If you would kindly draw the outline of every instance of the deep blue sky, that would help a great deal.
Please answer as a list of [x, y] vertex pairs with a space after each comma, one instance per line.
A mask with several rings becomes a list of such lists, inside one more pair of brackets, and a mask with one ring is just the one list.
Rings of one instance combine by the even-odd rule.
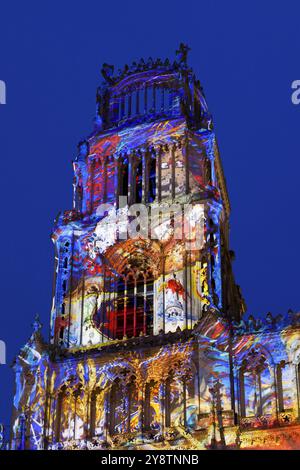
[[[53, 248], [49, 237], [54, 218], [59, 210], [71, 208], [72, 188], [72, 159], [75, 155], [77, 142], [91, 131], [95, 107], [95, 91], [100, 79], [100, 69], [103, 62], [113, 63], [118, 67], [141, 57], [173, 57], [180, 40], [186, 42], [192, 47], [189, 60], [202, 83], [213, 116], [232, 205], [231, 230], [231, 244], [236, 253], [235, 270], [237, 282], [241, 285], [250, 313], [261, 315], [270, 310], [274, 313], [285, 312], [288, 308], [299, 309], [299, 270], [300, 254], [298, 246], [300, 223], [298, 211], [299, 199], [300, 144], [299, 139], [300, 107], [291, 104], [291, 81], [300, 79], [299, 2], [208, 0], [178, 1], [127, 1], [43, 2], [2, 2], [0, 26], [0, 78], [7, 83], [7, 106], [0, 106], [1, 208], [1, 265], [0, 274], [1, 306], [0, 337], [7, 345], [9, 364], [30, 334], [33, 315], [39, 311], [44, 324], [44, 333], [48, 334], [53, 264]], [[8, 366], [0, 366], [0, 420], [9, 421], [12, 398], [12, 372]]]

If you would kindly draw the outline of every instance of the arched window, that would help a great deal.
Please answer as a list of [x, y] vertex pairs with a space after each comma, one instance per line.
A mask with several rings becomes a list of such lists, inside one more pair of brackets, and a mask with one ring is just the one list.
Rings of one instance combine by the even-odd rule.
[[145, 333], [146, 320], [144, 322], [145, 314], [146, 314], [145, 309], [145, 291], [146, 285], [144, 276], [141, 272], [136, 278], [136, 309], [134, 321], [134, 336], [138, 336], [141, 333]]
[[151, 272], [149, 272], [146, 279], [146, 283], [145, 304], [145, 316], [146, 324], [144, 327], [144, 329], [147, 335], [151, 335], [153, 332], [153, 314], [154, 292], [154, 281], [153, 276]]
[[[136, 336], [136, 328], [134, 328], [134, 323], [136, 311], [135, 292], [135, 280], [132, 274], [126, 277], [126, 286], [127, 296], [125, 300], [126, 302], [126, 317], [124, 322], [125, 336], [130, 337]], [[125, 323], [126, 320], [126, 325]]]
[[142, 202], [143, 190], [143, 163], [141, 158], [139, 162], [136, 166], [135, 173], [135, 179], [134, 184], [135, 182], [134, 195], [135, 195], [134, 200], [135, 203], [140, 203]]
[[282, 360], [276, 367], [277, 397], [278, 395], [278, 412], [285, 412], [293, 407], [293, 404], [291, 385], [293, 382], [290, 364]]
[[156, 196], [156, 160], [153, 156], [150, 160], [149, 167], [149, 179], [148, 186], [149, 184], [148, 193], [148, 202], [150, 203], [154, 201]]
[[113, 383], [111, 387], [109, 398], [109, 421], [108, 426], [110, 435], [113, 435], [122, 431], [121, 427], [122, 425], [122, 419], [124, 410], [123, 409], [123, 397], [120, 380], [116, 379]]
[[259, 350], [254, 349], [249, 352], [247, 359], [244, 359], [240, 372], [240, 408], [242, 417], [258, 417], [264, 415], [268, 415], [272, 414], [273, 390], [273, 383], [270, 371], [269, 365], [266, 358]]
[[65, 328], [66, 327], [62, 326], [59, 331], [59, 339], [62, 340], [64, 339], [64, 332]]
[[61, 434], [63, 427], [62, 428], [63, 414], [63, 406], [66, 393], [66, 389], [64, 385], [60, 390], [57, 397], [56, 403], [56, 407], [54, 421], [54, 431], [55, 441], [58, 442], [61, 440]]
[[80, 385], [73, 392], [72, 400], [73, 402], [72, 416], [70, 422], [69, 436], [75, 439], [82, 439], [84, 436], [84, 425], [85, 417], [83, 412], [84, 408], [83, 403], [83, 391]]
[[246, 416], [250, 417], [253, 416], [262, 416], [262, 397], [261, 380], [261, 376], [259, 371], [247, 371], [244, 375], [245, 390], [246, 400]]
[[156, 384], [152, 379], [151, 381], [146, 383], [145, 389], [144, 402], [144, 411], [143, 409], [144, 417], [144, 430], [146, 431], [150, 430], [154, 422], [155, 418], [155, 411], [153, 407], [152, 406], [152, 402], [154, 397], [154, 393]]
[[107, 397], [105, 397], [105, 391], [97, 386], [91, 393], [90, 407], [89, 424], [89, 436], [90, 438], [98, 436], [103, 436], [105, 432], [107, 423], [106, 420], [107, 416], [106, 415], [105, 402], [105, 398], [107, 401]]
[[117, 281], [117, 289], [116, 312], [116, 324], [115, 337], [119, 339], [123, 338], [125, 335], [127, 326], [126, 322], [127, 318], [126, 313], [126, 285], [124, 277], [120, 277]]
[[212, 173], [211, 162], [209, 158], [207, 156], [204, 161], [205, 180], [205, 182], [206, 185], [211, 185], [212, 183]]
[[126, 389], [125, 405], [124, 408], [126, 414], [127, 414], [125, 418], [126, 424], [123, 428], [128, 432], [130, 432], [134, 430], [134, 424], [132, 418], [136, 416], [138, 412], [137, 388], [136, 384], [136, 380], [135, 376], [131, 376], [129, 380]]
[[95, 436], [96, 420], [97, 400], [99, 389], [97, 388], [91, 393], [90, 410], [90, 424], [89, 431], [90, 437], [94, 437]]
[[119, 196], [127, 196], [128, 194], [128, 164], [126, 160], [124, 160], [121, 164], [120, 162], [119, 171], [119, 176], [118, 180], [119, 188], [118, 194], [119, 192]]
[[153, 277], [151, 272], [143, 273], [138, 273], [130, 272], [120, 277], [117, 282], [116, 319], [115, 338], [122, 339], [125, 335], [129, 338], [139, 336], [141, 333], [146, 334], [152, 334], [153, 326]]
[[166, 381], [165, 386], [165, 425], [166, 427], [170, 427], [171, 425], [171, 377], [169, 376]]

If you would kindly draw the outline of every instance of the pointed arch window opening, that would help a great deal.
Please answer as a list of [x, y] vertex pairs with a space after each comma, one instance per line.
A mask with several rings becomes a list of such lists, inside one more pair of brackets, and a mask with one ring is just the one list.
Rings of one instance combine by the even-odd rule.
[[120, 425], [120, 421], [119, 423], [120, 418], [121, 394], [120, 380], [117, 378], [112, 385], [109, 395], [109, 421], [108, 426], [110, 435], [114, 435], [118, 432], [118, 428]]
[[128, 195], [129, 174], [128, 164], [127, 160], [124, 159], [120, 164], [119, 169], [119, 173], [118, 184], [119, 188], [118, 192], [118, 196], [123, 196], [127, 197]]
[[135, 116], [136, 115], [137, 103], [137, 91], [135, 90], [133, 90], [131, 95], [132, 97], [132, 105], [131, 103], [132, 109], [132, 116]]
[[171, 426], [171, 421], [172, 423], [171, 417], [172, 419], [171, 412], [171, 390], [172, 376], [169, 375], [165, 383], [165, 425], [167, 428]]
[[62, 436], [61, 436], [63, 429], [63, 418], [64, 404], [66, 397], [67, 390], [65, 386], [62, 386], [57, 395], [56, 402], [55, 412], [54, 431], [54, 438], [56, 442], [60, 441]]
[[241, 394], [241, 417], [258, 417], [262, 415], [261, 392], [261, 384], [260, 373], [252, 371], [241, 372], [240, 382]]
[[66, 241], [63, 245], [61, 249], [60, 274], [59, 280], [61, 286], [59, 290], [60, 294], [57, 298], [57, 315], [55, 319], [55, 339], [59, 344], [63, 344], [64, 342], [67, 330], [65, 323], [67, 319], [66, 310], [69, 285], [70, 281], [69, 275], [69, 267], [72, 271], [72, 266], [70, 266], [71, 261], [70, 258], [70, 242]]
[[131, 432], [133, 423], [131, 418], [138, 412], [137, 389], [136, 378], [133, 374], [128, 381], [127, 385], [124, 388], [125, 395], [124, 404], [124, 428], [127, 432]]
[[[138, 412], [137, 392], [136, 377], [132, 375], [126, 382], [118, 377], [115, 379], [107, 393], [109, 404], [107, 418], [107, 427], [110, 435], [112, 436], [124, 432], [132, 432], [133, 423], [132, 419]], [[123, 372], [127, 373], [130, 371], [125, 371]]]
[[276, 374], [277, 390], [278, 406], [278, 410], [280, 413], [285, 411], [284, 395], [283, 390], [283, 378], [282, 373], [285, 366], [285, 363], [281, 363], [276, 366]]
[[90, 438], [95, 436], [96, 430], [95, 432], [96, 426], [96, 418], [97, 400], [98, 390], [96, 389], [92, 392], [91, 396], [90, 407], [90, 419], [89, 432], [89, 436]]
[[104, 429], [107, 425], [105, 414], [106, 415], [104, 408], [105, 408], [105, 400], [104, 398], [105, 394], [105, 390], [100, 388], [99, 386], [96, 386], [91, 394], [89, 414], [89, 429], [88, 434], [90, 438], [104, 436]]
[[254, 359], [256, 366], [252, 366], [245, 363], [240, 370], [239, 380], [240, 392], [240, 409], [241, 417], [245, 418], [248, 417], [259, 417], [272, 414], [272, 392], [274, 385], [268, 364], [264, 356], [253, 357], [257, 352], [252, 352], [249, 360]]
[[120, 339], [140, 336], [142, 334], [151, 335], [153, 331], [153, 295], [154, 291], [153, 286], [154, 281], [152, 273], [148, 272], [146, 274], [142, 273], [137, 274], [133, 273], [128, 273], [127, 275], [119, 277], [117, 284], [117, 291], [116, 308], [114, 334], [114, 339]]
[[[275, 368], [276, 380], [276, 389], [277, 393], [278, 409], [279, 413], [283, 413], [293, 408], [292, 400], [292, 396], [290, 392], [290, 388], [289, 386], [291, 379], [291, 364], [283, 360], [278, 364], [277, 364]], [[298, 382], [297, 386], [299, 387], [299, 375], [300, 363], [296, 367], [298, 370], [296, 374], [296, 378]]]
[[142, 159], [140, 159], [135, 168], [134, 180], [135, 186], [135, 198], [134, 198], [136, 203], [142, 203], [143, 195], [143, 164]]
[[[139, 155], [135, 162], [132, 163], [132, 168], [133, 172], [130, 176], [129, 171], [129, 166], [128, 161], [124, 159], [119, 165], [118, 176], [118, 197], [122, 196], [129, 197], [130, 201], [127, 202], [131, 204], [146, 202], [151, 203], [155, 201], [157, 190], [157, 185], [159, 182], [157, 179], [156, 156], [152, 154], [148, 157], [146, 157], [146, 162], [143, 161], [142, 155]], [[129, 191], [129, 179], [132, 183], [131, 191]]]
[[154, 201], [156, 197], [156, 159], [153, 155], [150, 160], [149, 167], [149, 181], [148, 186], [149, 184], [148, 191], [148, 202], [150, 203], [154, 202]]
[[146, 383], [145, 388], [144, 396], [143, 411], [143, 430], [147, 432], [151, 430], [155, 422], [156, 415], [153, 407], [153, 403], [155, 389], [157, 385], [157, 384], [154, 380], [150, 380], [152, 381]]

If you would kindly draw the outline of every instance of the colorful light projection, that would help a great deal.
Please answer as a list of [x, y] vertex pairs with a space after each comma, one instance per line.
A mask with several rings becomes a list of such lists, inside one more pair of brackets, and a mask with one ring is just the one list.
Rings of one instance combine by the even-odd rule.
[[[300, 448], [299, 412], [300, 368], [300, 315], [292, 312], [283, 317], [268, 315], [265, 323], [250, 317], [247, 322], [240, 319], [245, 307], [239, 289], [235, 283], [231, 266], [232, 253], [228, 247], [229, 202], [214, 132], [201, 87], [186, 63], [187, 47], [180, 45], [177, 62], [141, 61], [114, 77], [112, 66], [105, 64], [102, 71], [106, 82], [97, 92], [96, 130], [88, 140], [80, 143], [79, 152], [74, 162], [74, 207], [56, 218], [53, 235], [56, 262], [51, 323], [51, 342], [47, 345], [41, 337], [39, 320], [35, 321], [33, 334], [15, 361], [16, 387], [13, 412], [12, 449], [126, 449], [287, 448]], [[123, 237], [132, 219], [131, 206], [142, 202], [150, 211], [150, 236]], [[171, 217], [164, 218], [157, 208], [162, 202], [172, 207]], [[187, 224], [187, 213], [182, 209], [189, 204], [189, 230], [182, 239], [177, 236]], [[116, 229], [116, 214], [120, 221]]]
[[[224, 321], [214, 321], [209, 315], [199, 322], [191, 339], [171, 346], [153, 347], [145, 353], [123, 351], [107, 353], [103, 364], [103, 353], [94, 358], [90, 357], [85, 361], [70, 357], [49, 367], [47, 353], [40, 351], [41, 344], [36, 332], [20, 354], [16, 371], [18, 378], [14, 405], [16, 409], [30, 409], [30, 448], [42, 448], [44, 444], [41, 436], [47, 415], [47, 437], [50, 448], [132, 448], [136, 446], [150, 446], [154, 448], [166, 448], [168, 441], [174, 446], [190, 448], [206, 448], [211, 446], [215, 428], [219, 446], [223, 437], [227, 448], [241, 447], [274, 448], [296, 448], [297, 429], [293, 430], [297, 420], [297, 392], [294, 369], [298, 367], [300, 350], [298, 328], [291, 326], [261, 333], [237, 335], [232, 338], [235, 390], [236, 407], [240, 415], [239, 427], [235, 426], [231, 395], [228, 327]], [[21, 413], [14, 422], [15, 448], [22, 448], [22, 429], [29, 424]], [[223, 430], [220, 435], [220, 423], [213, 421], [213, 409], [220, 405]], [[47, 402], [45, 391], [48, 386], [52, 399]], [[220, 396], [214, 392], [216, 383], [220, 384]], [[286, 427], [292, 425], [290, 438]]]
[[[118, 278], [124, 275], [111, 256], [127, 259], [132, 267], [135, 262], [131, 242], [117, 242], [117, 236], [128, 231], [125, 218], [130, 217], [128, 206], [116, 210], [120, 185], [119, 158], [117, 153], [107, 161], [103, 168], [103, 160], [113, 151], [117, 152], [125, 146], [128, 152], [134, 148], [134, 159], [138, 153], [137, 145], [142, 146], [143, 155], [139, 160], [143, 163], [142, 200], [146, 185], [147, 165], [144, 160], [150, 157], [145, 150], [151, 143], [153, 150], [160, 134], [166, 145], [155, 150], [156, 160], [156, 187], [160, 193], [162, 204], [169, 204], [170, 196], [176, 197], [176, 204], [180, 209], [179, 216], [171, 203], [167, 220], [160, 219], [159, 206], [155, 200], [151, 208], [149, 230], [154, 250], [160, 251], [160, 259], [146, 269], [157, 273], [153, 285], [153, 331], [156, 335], [161, 330], [167, 332], [192, 327], [198, 319], [204, 305], [211, 303], [221, 307], [222, 297], [220, 262], [220, 244], [218, 227], [222, 209], [220, 200], [214, 202], [190, 204], [189, 229], [184, 248], [177, 239], [178, 231], [187, 225], [185, 217], [180, 214], [187, 205], [179, 202], [185, 192], [188, 179], [189, 194], [197, 193], [202, 187], [186, 165], [187, 154], [193, 140], [192, 136], [182, 144], [177, 144], [177, 139], [187, 134], [182, 119], [171, 122], [139, 126], [138, 131], [134, 128], [119, 131], [120, 139], [95, 136], [88, 146], [83, 146], [83, 153], [89, 148], [88, 164], [82, 162], [82, 156], [78, 157], [77, 164], [86, 166], [86, 186], [81, 188], [85, 207], [93, 211], [85, 215], [74, 220], [61, 218], [54, 233], [54, 239], [59, 257], [64, 259], [58, 262], [56, 296], [53, 303], [52, 338], [60, 337], [61, 342], [69, 346], [96, 344], [121, 337], [121, 333], [116, 334], [116, 328], [120, 331], [121, 327], [116, 325], [120, 316], [116, 310]], [[208, 155], [214, 147], [213, 138], [204, 133], [203, 142], [198, 154], [199, 168], [203, 159], [203, 154]], [[208, 259], [199, 262], [193, 254], [195, 248], [203, 250], [205, 243], [210, 253]], [[214, 188], [217, 182], [213, 169], [213, 177], [202, 170], [202, 184]], [[133, 187], [139, 181], [127, 177], [129, 198], [137, 194]], [[127, 307], [128, 321], [141, 323], [142, 319], [131, 320], [130, 310], [135, 309], [134, 305]], [[128, 155], [129, 174], [138, 167]], [[134, 334], [145, 333], [150, 329], [133, 326]], [[205, 165], [213, 165], [213, 156], [205, 159]], [[77, 173], [75, 194], [78, 194], [79, 177]], [[116, 214], [121, 223], [116, 229], [115, 221]], [[111, 248], [115, 245], [119, 246], [113, 255]], [[144, 250], [144, 259], [148, 252], [140, 245], [139, 250]], [[114, 184], [112, 193], [108, 179]], [[201, 219], [205, 223], [200, 231]], [[200, 246], [196, 244], [201, 237], [202, 241]], [[124, 337], [129, 335], [124, 327]], [[175, 210], [175, 215], [172, 226], [172, 215]], [[159, 213], [154, 215], [156, 206]], [[104, 202], [108, 210], [102, 208]], [[95, 157], [98, 162], [95, 167]]]

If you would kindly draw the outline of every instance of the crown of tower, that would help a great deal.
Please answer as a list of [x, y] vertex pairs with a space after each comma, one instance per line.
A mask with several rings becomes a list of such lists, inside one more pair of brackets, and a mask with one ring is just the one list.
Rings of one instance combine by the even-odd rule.
[[113, 65], [103, 64], [101, 72], [105, 82], [97, 89], [96, 100], [97, 104], [96, 119], [96, 130], [105, 130], [117, 127], [129, 126], [161, 119], [169, 119], [184, 116], [189, 127], [194, 129], [201, 128], [208, 128], [211, 122], [201, 85], [194, 75], [193, 70], [187, 65], [187, 55], [190, 48], [182, 43], [176, 53], [176, 59], [172, 64], [167, 58], [164, 62], [160, 59], [153, 60], [151, 57], [147, 60], [141, 59], [137, 62], [125, 66], [115, 74]]

